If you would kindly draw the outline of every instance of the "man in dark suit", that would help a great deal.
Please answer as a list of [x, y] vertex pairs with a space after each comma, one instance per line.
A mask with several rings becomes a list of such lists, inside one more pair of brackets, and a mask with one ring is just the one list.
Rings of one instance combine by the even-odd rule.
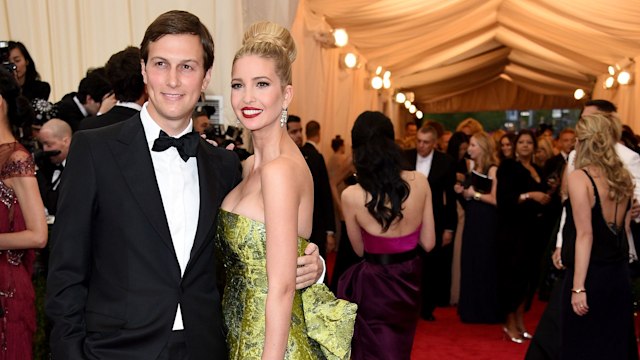
[[107, 78], [112, 88], [117, 101], [116, 105], [107, 112], [103, 114], [90, 116], [80, 121], [78, 130], [92, 129], [110, 125], [129, 119], [140, 111], [144, 103], [147, 99], [143, 78], [141, 73], [140, 54], [140, 50], [135, 47], [127, 47], [127, 48], [111, 56], [105, 65], [105, 70]]
[[[182, 360], [225, 359], [227, 355], [219, 294], [216, 287], [216, 265], [213, 240], [217, 210], [226, 194], [240, 181], [239, 160], [232, 152], [209, 145], [192, 130], [191, 114], [200, 95], [210, 81], [213, 58], [213, 41], [209, 32], [196, 16], [182, 11], [170, 11], [157, 18], [147, 29], [141, 46], [142, 70], [150, 98], [141, 112], [130, 119], [108, 127], [79, 132], [74, 136], [61, 186], [56, 223], [52, 236], [46, 307], [47, 315], [52, 319], [51, 346], [54, 359], [178, 359]], [[298, 259], [298, 264], [306, 263], [307, 258]]]
[[58, 190], [69, 150], [72, 136], [72, 131], [70, 126], [65, 122], [59, 119], [54, 118], [44, 123], [38, 134], [38, 141], [42, 144], [43, 152], [36, 156], [38, 168], [36, 176], [39, 186], [40, 193], [45, 207], [50, 215], [55, 215], [57, 210]]
[[431, 188], [436, 238], [436, 245], [430, 253], [423, 252], [422, 297], [421, 317], [426, 320], [434, 321], [433, 311], [437, 305], [444, 306], [449, 304], [451, 280], [451, 265], [453, 250], [452, 242], [457, 223], [457, 217], [455, 193], [453, 189], [456, 180], [455, 173], [455, 161], [448, 155], [435, 150], [438, 138], [436, 129], [430, 126], [423, 126], [418, 131], [417, 135], [416, 148], [404, 151], [412, 170], [416, 170], [427, 176]]
[[67, 94], [55, 105], [57, 109], [57, 117], [67, 122], [75, 133], [78, 128], [80, 121], [89, 116], [96, 115], [100, 108], [103, 98], [107, 97], [111, 91], [111, 87], [106, 78], [104, 68], [99, 68], [88, 71], [86, 77], [82, 79], [79, 85], [78, 92], [74, 92]]
[[[332, 197], [327, 168], [322, 154], [318, 150], [320, 139], [320, 124], [316, 121], [311, 120], [305, 127], [305, 132], [307, 141], [300, 149], [310, 169], [314, 183], [314, 200], [313, 223], [312, 233], [309, 240], [318, 245], [321, 256], [325, 256], [327, 250], [333, 250], [335, 247], [335, 218]], [[287, 120], [293, 124], [300, 124], [299, 117], [293, 115]]]

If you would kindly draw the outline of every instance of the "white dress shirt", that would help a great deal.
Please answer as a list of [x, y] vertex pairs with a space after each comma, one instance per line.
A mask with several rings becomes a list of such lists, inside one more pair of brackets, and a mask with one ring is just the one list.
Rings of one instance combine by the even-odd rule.
[[[140, 115], [152, 161], [155, 174], [176, 255], [181, 271], [182, 276], [188, 263], [196, 232], [199, 214], [200, 200], [197, 161], [195, 157], [191, 157], [185, 163], [174, 146], [162, 152], [152, 151], [153, 143], [159, 136], [161, 128], [150, 116], [147, 110], [146, 102], [141, 111]], [[172, 330], [182, 330], [184, 327], [179, 303]], [[193, 127], [191, 119], [189, 124], [176, 138], [192, 131]]]
[[418, 154], [417, 156], [416, 163], [416, 170], [421, 173], [428, 177], [430, 172], [434, 151], [432, 150], [427, 156], [423, 157]]
[[[635, 185], [634, 194], [634, 198], [638, 201], [640, 201], [640, 155], [623, 145], [619, 143], [616, 143], [615, 150], [625, 167], [629, 172]], [[556, 243], [556, 247], [561, 247], [563, 242], [562, 232], [566, 219], [566, 210], [564, 207], [563, 209], [561, 217], [559, 230], [557, 236]], [[627, 230], [627, 235], [629, 246], [629, 251], [630, 261], [638, 260], [637, 253], [631, 232]], [[574, 150], [569, 154], [565, 173], [569, 174], [575, 170], [575, 163], [576, 151]], [[633, 220], [638, 222], [638, 218]]]

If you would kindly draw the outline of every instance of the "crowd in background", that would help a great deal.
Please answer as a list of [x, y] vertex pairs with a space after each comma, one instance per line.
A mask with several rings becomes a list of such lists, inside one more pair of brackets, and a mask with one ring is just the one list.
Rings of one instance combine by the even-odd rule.
[[[462, 323], [501, 323], [506, 339], [521, 344], [535, 336], [524, 327], [524, 316], [537, 293], [548, 301], [552, 280], [565, 267], [554, 258], [563, 205], [568, 193], [566, 169], [577, 138], [575, 129], [554, 129], [544, 125], [534, 130], [485, 132], [478, 120], [466, 119], [453, 132], [432, 121], [406, 123], [401, 138], [386, 127], [376, 130], [375, 124], [388, 122], [381, 113], [365, 113], [356, 122], [352, 135], [353, 149], [346, 149], [343, 136], [337, 135], [331, 141], [332, 155], [320, 154], [321, 133], [319, 121], [309, 120], [303, 126], [300, 118], [290, 114], [286, 129], [303, 154], [314, 180], [314, 202], [312, 240], [319, 246], [322, 256], [338, 252], [332, 279], [324, 279], [337, 294], [358, 303], [364, 313], [358, 322], [376, 318], [380, 304], [365, 304], [368, 291], [357, 287], [367, 280], [375, 291], [383, 288], [385, 282], [354, 266], [364, 260], [379, 267], [402, 263], [411, 268], [396, 272], [396, 285], [406, 280], [406, 287], [393, 292], [415, 299], [402, 310], [383, 314], [389, 328], [394, 320], [403, 323], [403, 332], [377, 331], [386, 341], [373, 346], [364, 333], [375, 321], [356, 326], [357, 353], [398, 345], [409, 354], [417, 318], [435, 322], [435, 307], [456, 305]], [[14, 73], [0, 68], [0, 90], [3, 100], [0, 134], [0, 201], [0, 231], [18, 234], [0, 245], [0, 300], [6, 321], [1, 326], [18, 326], [21, 331], [7, 332], [0, 345], [28, 349], [35, 329], [34, 291], [28, 284], [35, 259], [33, 250], [46, 245], [46, 226], [36, 214], [46, 212], [53, 224], [57, 202], [57, 191], [74, 131], [103, 127], [126, 120], [140, 110], [147, 97], [140, 69], [140, 49], [130, 47], [113, 55], [102, 68], [89, 70], [76, 90], [54, 103], [49, 102], [50, 87], [37, 73], [35, 63], [23, 43], [9, 41], [9, 61], [16, 66]], [[241, 145], [241, 137], [218, 131], [208, 122], [212, 109], [197, 108], [193, 116], [195, 131], [215, 137], [221, 145]], [[634, 153], [640, 153], [639, 139], [628, 126], [622, 126], [617, 140]], [[371, 241], [391, 238], [399, 239], [408, 234], [412, 236], [411, 248], [389, 246], [375, 251]], [[430, 208], [416, 207], [417, 219], [410, 204], [421, 182], [429, 182], [429, 194], [420, 194], [420, 199], [430, 198]], [[383, 181], [399, 180], [405, 186], [386, 194]], [[601, 112], [615, 113], [607, 104], [595, 100], [584, 105], [598, 107]], [[380, 196], [395, 199], [389, 210], [372, 200]], [[22, 282], [5, 285], [2, 280], [8, 271], [21, 272], [11, 276]], [[366, 171], [391, 168], [396, 170], [378, 177]], [[372, 216], [368, 223], [355, 214], [355, 207]], [[362, 187], [357, 194], [347, 190], [355, 183]], [[370, 156], [386, 159], [388, 163], [372, 163]], [[247, 151], [235, 149], [243, 161]], [[571, 293], [565, 293], [564, 305], [571, 301]], [[363, 191], [368, 202], [360, 205]], [[623, 270], [615, 276], [626, 276]]]

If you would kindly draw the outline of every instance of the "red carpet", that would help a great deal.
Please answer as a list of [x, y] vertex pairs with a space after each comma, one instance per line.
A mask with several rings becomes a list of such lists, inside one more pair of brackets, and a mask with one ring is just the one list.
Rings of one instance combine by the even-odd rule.
[[[523, 359], [529, 343], [527, 340], [524, 344], [516, 344], [504, 339], [502, 335], [502, 325], [490, 325], [464, 324], [460, 322], [456, 312], [456, 307], [449, 307], [445, 308], [437, 308], [434, 314], [437, 320], [433, 322], [419, 321], [413, 348], [412, 359], [417, 360], [445, 360], [454, 359], [493, 360], [506, 360]], [[529, 331], [533, 333], [537, 323], [547, 303], [535, 301], [531, 310], [525, 314], [525, 323]]]
[[[502, 325], [473, 325], [461, 323], [456, 312], [456, 307], [449, 307], [445, 308], [437, 308], [434, 314], [437, 320], [433, 322], [419, 321], [412, 354], [412, 360], [443, 360], [458, 359], [489, 360], [519, 360], [524, 358], [529, 342], [527, 341], [523, 344], [516, 344], [504, 339], [502, 333]], [[525, 324], [532, 334], [547, 303], [534, 301], [531, 311], [525, 314]], [[330, 276], [335, 259], [335, 253], [330, 253], [327, 257], [327, 275]]]

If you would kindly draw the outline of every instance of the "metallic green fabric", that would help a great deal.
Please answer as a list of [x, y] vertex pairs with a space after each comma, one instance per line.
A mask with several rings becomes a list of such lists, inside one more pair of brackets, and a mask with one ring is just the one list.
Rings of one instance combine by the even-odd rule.
[[[263, 223], [220, 209], [218, 220], [216, 243], [221, 253], [226, 273], [226, 282], [222, 304], [225, 324], [227, 329], [227, 341], [230, 359], [260, 359], [263, 350], [265, 325], [265, 309], [268, 285], [266, 270], [266, 231]], [[302, 291], [296, 291], [294, 298], [290, 330], [285, 359], [299, 360], [314, 359], [348, 359], [357, 306], [344, 300], [337, 300], [325, 285], [316, 284]], [[298, 238], [298, 252], [301, 256], [308, 243], [304, 238]]]

